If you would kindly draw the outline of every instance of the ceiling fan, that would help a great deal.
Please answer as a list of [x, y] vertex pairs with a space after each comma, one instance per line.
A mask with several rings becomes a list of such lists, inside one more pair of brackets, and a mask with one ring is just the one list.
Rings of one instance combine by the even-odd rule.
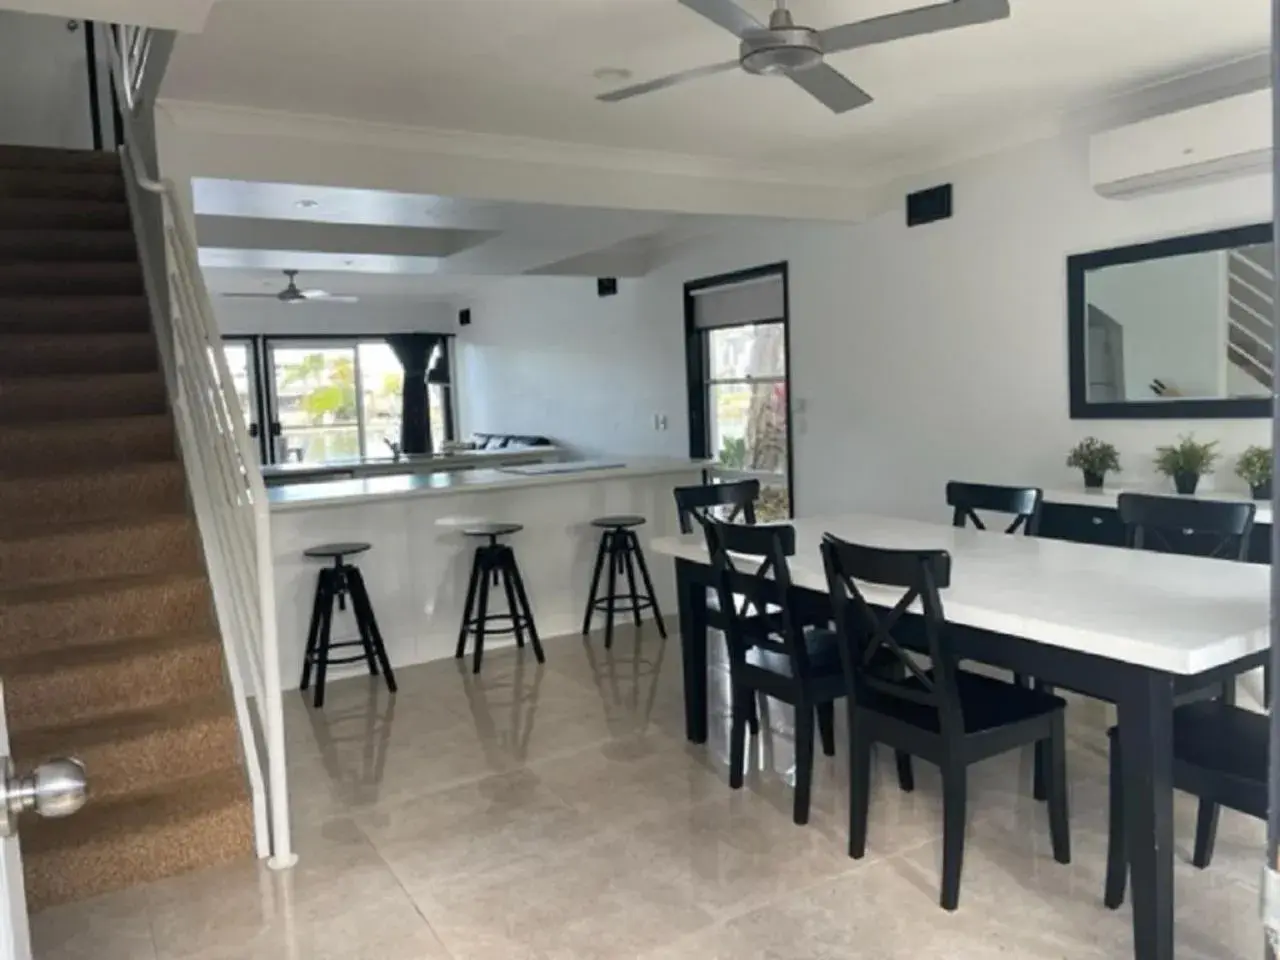
[[741, 41], [737, 59], [691, 69], [598, 95], [600, 101], [616, 102], [739, 67], [751, 74], [784, 75], [837, 114], [867, 105], [874, 99], [865, 91], [822, 60], [825, 55], [915, 36], [1009, 18], [1009, 0], [954, 0], [821, 30], [796, 24], [784, 0], [778, 0], [766, 26], [731, 0], [678, 0], [681, 4], [735, 35]]
[[318, 302], [356, 304], [360, 298], [353, 296], [343, 296], [333, 295], [325, 291], [316, 289], [302, 290], [298, 286], [296, 281], [298, 270], [284, 270], [283, 273], [287, 279], [287, 284], [284, 289], [276, 293], [225, 293], [221, 295], [230, 298], [273, 299], [291, 305]]

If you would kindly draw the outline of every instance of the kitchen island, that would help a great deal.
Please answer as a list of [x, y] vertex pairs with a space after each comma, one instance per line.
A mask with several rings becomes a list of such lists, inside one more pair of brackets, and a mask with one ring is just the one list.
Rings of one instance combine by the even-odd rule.
[[[554, 463], [291, 484], [269, 488], [281, 669], [285, 688], [297, 688], [319, 564], [302, 556], [305, 548], [331, 542], [370, 542], [373, 549], [352, 559], [362, 570], [392, 665], [398, 667], [454, 655], [475, 541], [462, 536], [460, 528], [470, 521], [506, 521], [523, 524], [523, 530], [509, 538], [526, 582], [539, 634], [548, 637], [580, 631], [600, 530], [590, 525], [593, 518], [613, 514], [638, 514], [649, 521], [638, 532], [641, 542], [678, 532], [672, 488], [701, 482], [702, 464], [693, 460], [632, 460]], [[670, 626], [675, 629], [675, 592], [669, 564], [651, 564], [656, 589]], [[335, 612], [332, 639], [336, 642], [357, 636], [350, 609]], [[513, 643], [511, 637], [491, 637], [485, 644], [490, 650]], [[365, 669], [361, 666], [331, 669], [331, 679]]]
[[322, 482], [378, 476], [440, 472], [545, 462], [560, 459], [560, 448], [550, 445], [537, 446], [516, 446], [491, 450], [485, 449], [460, 450], [450, 453], [416, 454], [402, 454], [395, 456], [356, 458], [319, 463], [291, 462], [267, 465], [262, 468], [264, 482], [269, 487], [308, 482]]

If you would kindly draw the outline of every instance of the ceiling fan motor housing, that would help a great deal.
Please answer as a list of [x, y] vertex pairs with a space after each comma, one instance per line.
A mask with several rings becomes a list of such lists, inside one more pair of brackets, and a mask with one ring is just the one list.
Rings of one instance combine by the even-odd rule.
[[783, 7], [773, 10], [768, 28], [744, 35], [740, 47], [740, 62], [743, 69], [750, 73], [764, 75], [789, 74], [803, 71], [821, 65], [823, 58], [823, 51], [817, 31], [808, 27], [795, 25], [789, 12]]

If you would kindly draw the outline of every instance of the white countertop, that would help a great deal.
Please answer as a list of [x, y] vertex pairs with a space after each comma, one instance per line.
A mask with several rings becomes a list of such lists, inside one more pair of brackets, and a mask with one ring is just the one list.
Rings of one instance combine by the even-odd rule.
[[1272, 524], [1272, 501], [1256, 501], [1244, 494], [1227, 491], [1201, 491], [1191, 495], [1179, 495], [1166, 488], [1118, 487], [1099, 490], [1089, 490], [1082, 487], [1072, 488], [1044, 489], [1044, 502], [1116, 509], [1118, 494], [1127, 492], [1174, 498], [1235, 502], [1252, 502], [1256, 505], [1255, 524]]
[[363, 502], [515, 489], [525, 487], [612, 480], [665, 474], [694, 473], [703, 467], [702, 461], [648, 458], [627, 460], [589, 461], [556, 464], [554, 470], [536, 470], [526, 467], [513, 467], [506, 469], [480, 469], [358, 478], [328, 482], [314, 482], [280, 485], [267, 489], [267, 498], [272, 512], [330, 506], [347, 506]]
[[[791, 573], [797, 586], [827, 592], [818, 544], [826, 531], [851, 542], [893, 548], [946, 549], [953, 557], [951, 586], [941, 594], [950, 621], [1179, 674], [1195, 674], [1269, 647], [1269, 566], [1088, 545], [869, 515], [851, 515], [796, 521], [796, 552]], [[705, 563], [708, 558], [701, 535], [655, 538], [650, 546], [654, 552]], [[893, 605], [902, 591], [868, 587], [868, 600]]]

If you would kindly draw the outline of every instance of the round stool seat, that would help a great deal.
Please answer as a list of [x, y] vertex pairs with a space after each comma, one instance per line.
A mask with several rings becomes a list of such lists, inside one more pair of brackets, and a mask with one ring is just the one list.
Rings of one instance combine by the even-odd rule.
[[371, 544], [360, 542], [344, 542], [320, 545], [304, 550], [304, 556], [311, 558], [340, 559], [346, 556], [352, 556], [371, 550]]
[[478, 523], [465, 526], [462, 530], [463, 535], [469, 537], [487, 537], [491, 538], [504, 536], [523, 530], [523, 524], [509, 522], [489, 522], [485, 523]]
[[647, 522], [645, 517], [634, 515], [617, 515], [597, 518], [592, 521], [592, 525], [598, 528], [615, 529], [622, 529], [631, 528], [643, 525]]

